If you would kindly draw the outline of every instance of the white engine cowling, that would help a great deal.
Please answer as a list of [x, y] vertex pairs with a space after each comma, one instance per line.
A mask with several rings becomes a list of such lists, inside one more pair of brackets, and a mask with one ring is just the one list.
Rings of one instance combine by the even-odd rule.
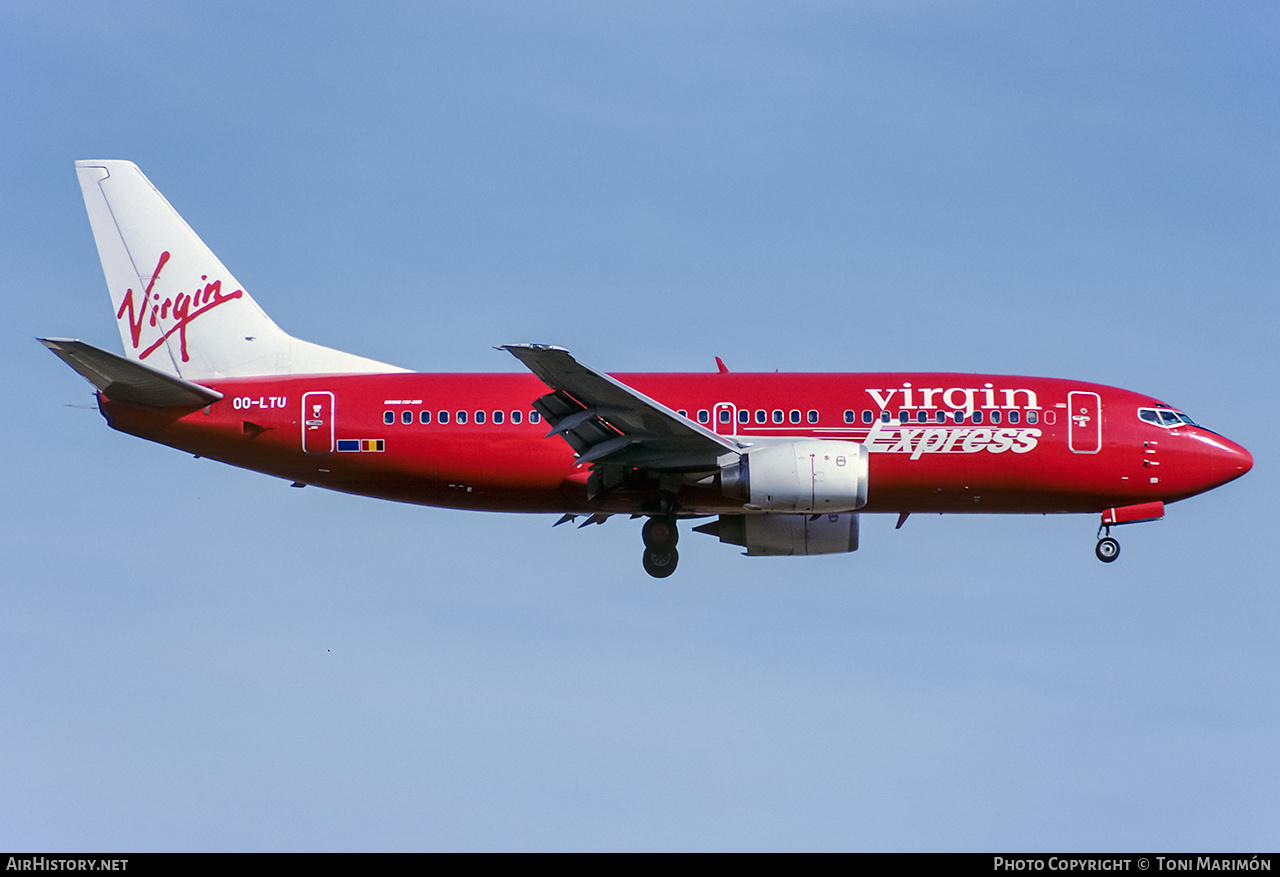
[[859, 527], [859, 515], [855, 513], [813, 515], [805, 514], [773, 514], [721, 515], [717, 521], [693, 529], [697, 531], [717, 536], [721, 542], [744, 546], [748, 556], [788, 556], [845, 553], [858, 549]]
[[797, 440], [765, 444], [749, 450], [735, 463], [722, 469], [721, 482], [724, 495], [744, 500], [746, 507], [752, 510], [784, 512], [805, 512], [819, 514], [850, 512], [862, 507], [867, 503], [869, 454], [865, 446], [854, 442], [831, 440]]

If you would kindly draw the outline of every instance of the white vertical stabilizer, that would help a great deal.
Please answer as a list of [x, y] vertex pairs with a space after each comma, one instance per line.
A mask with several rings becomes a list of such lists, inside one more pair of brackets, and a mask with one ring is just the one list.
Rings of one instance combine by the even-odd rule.
[[186, 380], [269, 375], [400, 372], [404, 369], [296, 339], [277, 327], [132, 161], [76, 161], [76, 168], [127, 357]]

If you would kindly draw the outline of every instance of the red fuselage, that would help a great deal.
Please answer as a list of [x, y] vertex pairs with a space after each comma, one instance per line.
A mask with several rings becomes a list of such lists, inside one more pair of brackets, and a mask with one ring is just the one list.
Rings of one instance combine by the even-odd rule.
[[[617, 380], [717, 432], [749, 441], [754, 437], [838, 439], [864, 443], [871, 452], [867, 512], [1026, 513], [1098, 512], [1110, 507], [1180, 500], [1223, 484], [1249, 471], [1253, 460], [1245, 449], [1209, 430], [1174, 418], [1171, 408], [1150, 397], [1113, 387], [1056, 379], [946, 373], [780, 374], [617, 374]], [[363, 495], [433, 506], [509, 512], [640, 513], [652, 493], [644, 483], [629, 484], [593, 501], [587, 498], [587, 465], [576, 464], [573, 451], [529, 406], [548, 389], [532, 374], [405, 374], [244, 378], [203, 382], [225, 398], [189, 414], [100, 399], [100, 407], [113, 428], [205, 457], [298, 482]], [[711, 483], [681, 489], [681, 515], [740, 514], [743, 506]]]

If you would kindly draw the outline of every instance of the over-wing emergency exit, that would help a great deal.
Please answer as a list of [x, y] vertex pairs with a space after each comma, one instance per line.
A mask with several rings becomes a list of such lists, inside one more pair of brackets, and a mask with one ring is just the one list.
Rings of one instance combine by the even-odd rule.
[[643, 519], [643, 568], [660, 578], [675, 570], [680, 521], [709, 518], [695, 529], [758, 556], [843, 553], [857, 550], [860, 513], [895, 513], [900, 525], [912, 513], [1087, 513], [1100, 515], [1096, 556], [1109, 563], [1120, 554], [1111, 527], [1162, 518], [1166, 505], [1228, 483], [1252, 468], [1248, 451], [1153, 397], [1117, 388], [1063, 379], [944, 373], [744, 374], [723, 367], [704, 374], [606, 374], [580, 363], [564, 348], [530, 343], [502, 346], [529, 370], [523, 374], [423, 374], [292, 338], [274, 323], [132, 162], [111, 160], [75, 163], [125, 351], [123, 357], [73, 339], [45, 338], [40, 341], [95, 386], [100, 410], [112, 428], [195, 454], [306, 485], [419, 504], [466, 509], [559, 514], [561, 523], [583, 517], [582, 526], [619, 514]]

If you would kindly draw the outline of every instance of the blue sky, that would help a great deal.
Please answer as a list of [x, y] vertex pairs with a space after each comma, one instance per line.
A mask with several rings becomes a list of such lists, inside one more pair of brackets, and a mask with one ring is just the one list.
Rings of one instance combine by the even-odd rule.
[[[9, 3], [0, 12], [1, 258], [7, 280], [0, 483], [0, 847], [55, 850], [692, 849], [1260, 850], [1280, 842], [1277, 560], [1273, 551], [1277, 297], [1278, 12], [1273, 4], [758, 3], [194, 4]], [[1164, 522], [1122, 529], [1123, 557], [1108, 567], [1093, 559], [1094, 517], [938, 517], [866, 519], [856, 555], [750, 560], [704, 536], [685, 534], [678, 575], [657, 583], [640, 570], [639, 522], [551, 530], [554, 517], [463, 514], [303, 490], [116, 434], [89, 408], [89, 387], [31, 339], [54, 334], [120, 348], [72, 164], [79, 157], [135, 160], [280, 325], [302, 338], [424, 371], [518, 371], [494, 343], [553, 342], [607, 371], [711, 370], [718, 354], [736, 371], [956, 370], [1077, 377], [1158, 395], [1251, 449], [1257, 465], [1244, 480], [1171, 508]]]

